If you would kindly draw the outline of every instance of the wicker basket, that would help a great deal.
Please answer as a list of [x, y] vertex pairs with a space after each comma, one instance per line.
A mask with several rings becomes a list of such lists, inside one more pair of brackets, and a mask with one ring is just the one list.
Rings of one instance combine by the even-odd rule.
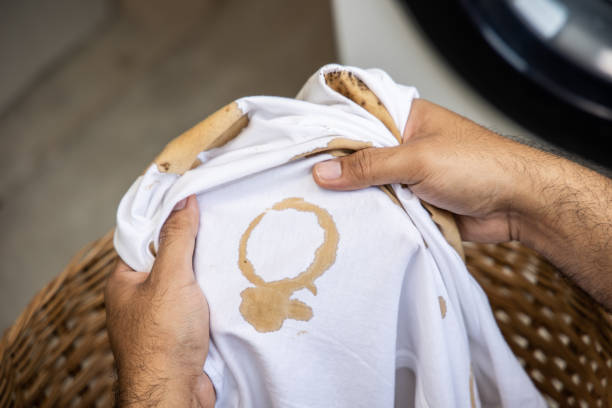
[[[582, 291], [562, 278], [550, 264], [533, 252], [515, 243], [496, 245], [465, 244], [467, 265], [487, 293], [504, 336], [540, 391], [546, 396], [551, 406], [609, 407], [612, 403], [612, 319]], [[64, 406], [68, 407], [113, 406], [114, 364], [106, 334], [103, 295], [104, 282], [118, 257], [112, 246], [112, 232], [81, 250], [61, 274], [39, 293], [4, 335], [0, 343], [0, 407]]]

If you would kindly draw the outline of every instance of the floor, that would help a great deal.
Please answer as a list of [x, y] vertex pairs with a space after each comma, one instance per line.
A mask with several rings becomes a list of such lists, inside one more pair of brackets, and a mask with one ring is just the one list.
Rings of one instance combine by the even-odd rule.
[[116, 207], [121, 197], [132, 182], [169, 140], [231, 100], [250, 94], [294, 96], [308, 76], [319, 66], [336, 60], [330, 6], [328, 0], [311, 0], [307, 2], [218, 0], [94, 0], [84, 3], [77, 0], [7, 0], [0, 22], [0, 127], [0, 139], [4, 153], [0, 165], [0, 222], [3, 232], [0, 242], [0, 331], [9, 326], [35, 293], [60, 272], [74, 254], [86, 243], [97, 238], [113, 227]]

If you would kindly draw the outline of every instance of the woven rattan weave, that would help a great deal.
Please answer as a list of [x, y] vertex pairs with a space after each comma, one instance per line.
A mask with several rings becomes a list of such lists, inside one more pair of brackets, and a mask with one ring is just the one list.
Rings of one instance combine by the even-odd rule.
[[[467, 262], [470, 270], [487, 293], [503, 334], [535, 383], [547, 398], [551, 406], [604, 407], [612, 406], [612, 319], [583, 292], [562, 278], [550, 264], [533, 252], [515, 243], [496, 245], [465, 244]], [[113, 357], [107, 340], [103, 294], [104, 283], [117, 257], [112, 245], [112, 234], [109, 233], [80, 252], [62, 273], [39, 293], [4, 335], [0, 343], [0, 407], [71, 407], [112, 406], [114, 374]]]

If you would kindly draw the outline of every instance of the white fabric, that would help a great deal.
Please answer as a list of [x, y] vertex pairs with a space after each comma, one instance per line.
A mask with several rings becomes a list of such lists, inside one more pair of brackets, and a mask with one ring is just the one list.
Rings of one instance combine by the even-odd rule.
[[[198, 155], [203, 164], [180, 177], [159, 172], [154, 164], [133, 184], [119, 205], [115, 243], [119, 255], [134, 269], [149, 272], [155, 259], [148, 250], [149, 242], [157, 244], [159, 229], [177, 202], [195, 192], [202, 214], [194, 261], [196, 277], [210, 305], [211, 349], [204, 368], [214, 383], [218, 407], [376, 407], [403, 406], [430, 407], [475, 406], [544, 407], [544, 402], [505, 342], [495, 322], [485, 294], [466, 269], [459, 255], [449, 246], [416, 197], [408, 189], [392, 186], [404, 210], [377, 187], [345, 193], [320, 189], [311, 178], [313, 164], [331, 157], [328, 153], [290, 162], [290, 158], [326, 145], [336, 137], [370, 142], [377, 147], [398, 145], [396, 139], [378, 119], [325, 84], [324, 73], [341, 69], [353, 71], [380, 99], [402, 132], [417, 90], [394, 83], [384, 71], [326, 65], [308, 80], [296, 99], [260, 96], [238, 99], [239, 106], [251, 119], [240, 135], [226, 145]], [[245, 291], [256, 286], [238, 266], [240, 241], [255, 218], [264, 213], [246, 241], [246, 254], [257, 275], [267, 282], [294, 277], [314, 261], [316, 248], [334, 233], [323, 228], [315, 213], [293, 209], [273, 210], [272, 206], [293, 196], [328, 212], [338, 235], [334, 261], [312, 282], [316, 288], [301, 288], [290, 296], [311, 308], [312, 318], [304, 320], [285, 318], [279, 330], [261, 331], [240, 312]]]

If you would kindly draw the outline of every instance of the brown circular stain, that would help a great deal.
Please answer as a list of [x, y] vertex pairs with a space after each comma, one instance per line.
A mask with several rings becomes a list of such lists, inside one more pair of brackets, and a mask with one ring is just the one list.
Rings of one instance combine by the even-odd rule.
[[[339, 239], [339, 235], [332, 217], [326, 210], [302, 199], [293, 197], [281, 201], [259, 215], [250, 223], [240, 240], [238, 266], [242, 273], [255, 287], [249, 287], [241, 292], [242, 301], [239, 309], [244, 319], [249, 323], [259, 332], [269, 332], [279, 330], [285, 319], [290, 318], [296, 320], [309, 321], [313, 315], [312, 308], [301, 301], [290, 298], [295, 291], [306, 288], [316, 295], [316, 287], [313, 282], [326, 271], [335, 261]], [[324, 242], [316, 249], [314, 259], [307, 269], [293, 278], [289, 278], [268, 282], [259, 276], [247, 256], [246, 251], [248, 241], [253, 230], [260, 222], [269, 210], [283, 211], [287, 209], [293, 209], [305, 212], [312, 212], [317, 218], [318, 223], [324, 231]]]

